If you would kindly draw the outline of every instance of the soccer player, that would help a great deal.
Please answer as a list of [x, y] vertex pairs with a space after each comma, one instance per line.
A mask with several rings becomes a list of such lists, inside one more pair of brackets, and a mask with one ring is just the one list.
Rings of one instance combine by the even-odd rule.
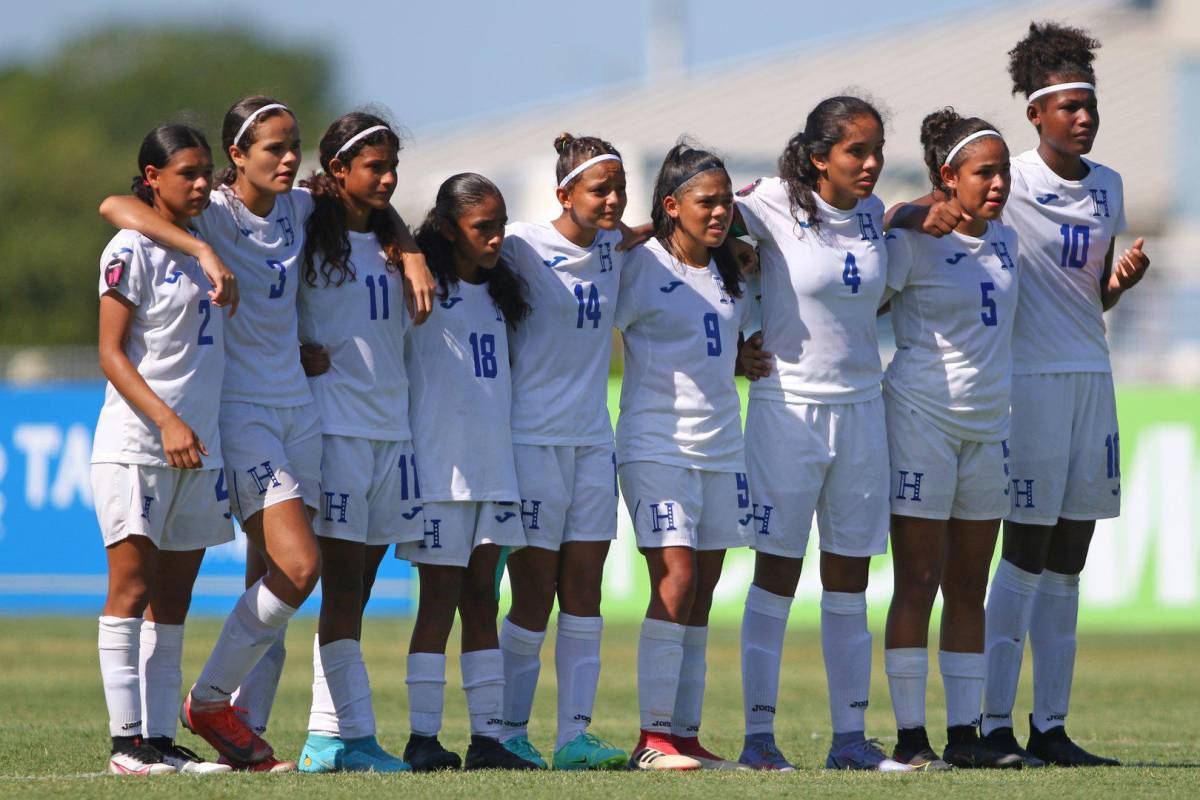
[[[214, 307], [214, 293], [196, 258], [159, 245], [132, 230], [120, 230], [105, 249], [101, 262], [99, 349], [101, 367], [109, 381], [96, 429], [92, 458], [92, 481], [96, 511], [106, 547], [109, 577], [107, 598], [99, 624], [98, 648], [112, 742], [109, 771], [118, 774], [206, 773], [230, 770], [228, 766], [205, 762], [186, 748], [173, 744], [180, 691], [184, 625], [193, 586], [206, 548], [232, 540], [222, 467], [217, 411], [224, 360], [224, 309]], [[207, 205], [212, 183], [212, 157], [202, 133], [182, 124], [165, 124], [150, 131], [141, 143], [132, 193], [166, 223], [182, 229]]]
[[[1125, 227], [1122, 179], [1116, 172], [1084, 157], [1093, 147], [1099, 124], [1093, 64], [1098, 43], [1084, 31], [1051, 23], [1035, 24], [1009, 54], [1013, 91], [1027, 97], [1027, 117], [1038, 133], [1038, 146], [1012, 159], [1012, 195], [1003, 217], [1022, 239], [1018, 266], [1022, 275], [1013, 338], [1014, 371], [1012, 405], [1010, 514], [1005, 524], [1000, 564], [993, 578], [987, 603], [987, 666], [981, 726], [984, 741], [992, 748], [1021, 756], [1026, 765], [1101, 766], [1118, 762], [1084, 751], [1065, 732], [1076, 646], [1079, 582], [1096, 520], [1118, 516], [1120, 488], [1119, 434], [1103, 313], [1141, 279], [1150, 265], [1140, 237], [1115, 260], [1115, 238]], [[1012, 715], [1026, 635], [1030, 640], [1034, 664], [1034, 705], [1027, 748], [1020, 748], [1014, 735]], [[955, 224], [955, 210], [935, 195], [896, 211], [896, 224], [917, 226], [937, 236]]]
[[553, 759], [555, 769], [618, 769], [626, 764], [627, 753], [588, 732], [599, 677], [601, 632], [600, 595], [603, 569], [611, 541], [616, 537], [617, 489], [613, 433], [607, 405], [607, 386], [615, 306], [625, 253], [618, 251], [620, 222], [626, 203], [626, 177], [618, 151], [602, 138], [564, 134], [555, 139], [557, 190], [562, 213], [551, 223], [512, 223], [505, 232], [504, 259], [525, 283], [532, 312], [512, 334], [513, 406], [512, 429], [523, 524], [528, 546], [508, 557], [507, 566], [512, 588], [512, 606], [503, 623], [500, 638], [505, 670], [505, 747], [544, 768], [547, 762], [528, 738], [528, 723], [540, 669], [540, 650], [556, 595], [559, 603], [556, 652], [558, 726]]
[[742, 659], [746, 736], [741, 762], [760, 769], [791, 769], [774, 740], [773, 728], [785, 625], [803, 564], [814, 510], [819, 518], [822, 587], [821, 631], [834, 733], [826, 764], [829, 768], [904, 771], [912, 769], [891, 760], [864, 734], [871, 665], [871, 637], [867, 625], [865, 593], [870, 557], [886, 551], [888, 523], [888, 464], [875, 318], [884, 290], [887, 267], [881, 204], [872, 194], [883, 165], [884, 123], [875, 108], [860, 98], [841, 96], [823, 100], [808, 115], [804, 129], [791, 138], [779, 162], [780, 178], [764, 178], [738, 192], [737, 209], [747, 231], [758, 240], [761, 265], [762, 338], [752, 337], [744, 351], [750, 357], [761, 346], [770, 356], [769, 373], [752, 383], [745, 437], [751, 504], [748, 521], [756, 554], [754, 578], [747, 597], [742, 630]]
[[472, 735], [465, 762], [466, 769], [537, 769], [535, 765], [501, 746], [504, 673], [496, 628], [498, 603], [493, 586], [502, 548], [524, 545], [510, 424], [511, 390], [508, 331], [529, 313], [519, 281], [500, 256], [507, 214], [501, 193], [490, 180], [470, 172], [448, 177], [415, 237], [439, 283], [439, 307], [427, 324], [412, 331], [405, 342], [411, 413], [424, 526], [422, 540], [397, 544], [396, 555], [417, 565], [420, 584], [419, 603], [406, 664], [411, 732], [403, 757], [416, 771], [458, 768], [462, 760], [439, 743], [445, 685], [445, 649], [457, 609], [462, 625], [461, 667]]
[[[897, 351], [883, 379], [891, 473], [891, 534], [895, 588], [888, 616], [884, 655], [898, 731], [894, 760], [926, 771], [962, 767], [1020, 768], [1021, 758], [986, 747], [976, 733], [984, 678], [984, 596], [1000, 523], [1009, 510], [1007, 465], [1012, 359], [1011, 342], [1018, 287], [1016, 234], [998, 222], [1010, 189], [1009, 151], [992, 124], [945, 108], [929, 114], [922, 122], [921, 141], [931, 181], [963, 214], [954, 231], [939, 239], [904, 229], [888, 233], [888, 290]], [[925, 693], [928, 669], [927, 643], [930, 614], [940, 586], [943, 600], [939, 657], [947, 704], [948, 743], [940, 760], [931, 748], [925, 728]]]
[[651, 208], [656, 238], [632, 252], [630, 265], [623, 273], [614, 325], [623, 332], [625, 368], [617, 430], [618, 473], [639, 548], [647, 560], [652, 593], [638, 648], [638, 689], [641, 735], [628, 764], [634, 769], [745, 769], [706, 750], [698, 741], [705, 684], [708, 614], [727, 548], [745, 545], [739, 518], [751, 512], [743, 454], [739, 396], [734, 380], [739, 332], [749, 313], [736, 260], [724, 245], [734, 211], [732, 184], [720, 158], [681, 142], [669, 151], [658, 174]]
[[299, 760], [300, 772], [360, 771], [393, 772], [408, 770], [407, 764], [378, 745], [371, 689], [361, 651], [362, 614], [381, 561], [390, 543], [422, 539], [423, 525], [408, 412], [408, 383], [404, 360], [405, 338], [412, 324], [401, 297], [402, 244], [399, 225], [390, 210], [400, 139], [381, 118], [357, 111], [340, 117], [327, 129], [319, 144], [321, 171], [301, 184], [311, 192], [314, 209], [308, 220], [299, 291], [299, 330], [301, 341], [317, 347], [330, 368], [309, 382], [322, 419], [321, 506], [313, 523], [322, 555], [322, 596], [319, 628], [314, 647], [314, 679], [308, 738]]

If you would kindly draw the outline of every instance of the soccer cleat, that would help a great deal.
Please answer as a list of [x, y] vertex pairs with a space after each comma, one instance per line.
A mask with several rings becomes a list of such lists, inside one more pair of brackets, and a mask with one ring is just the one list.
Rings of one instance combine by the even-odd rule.
[[536, 765], [540, 769], [548, 769], [549, 766], [540, 752], [532, 745], [527, 736], [521, 735], [502, 741], [504, 747], [517, 756]]
[[410, 735], [403, 754], [403, 760], [408, 763], [414, 772], [425, 772], [443, 770], [456, 770], [460, 768], [462, 763], [459, 755], [445, 749], [438, 740], [436, 736], [422, 736], [414, 733]]
[[1065, 731], [1065, 726], [1057, 726], [1045, 732], [1039, 731], [1034, 724], [1030, 714], [1030, 734], [1027, 746], [1029, 753], [1049, 764], [1066, 767], [1083, 767], [1120, 766], [1120, 761], [1095, 755], [1085, 750], [1068, 737]]
[[148, 776], [174, 774], [178, 771], [175, 767], [165, 762], [161, 753], [156, 749], [142, 742], [141, 737], [120, 737], [121, 741], [115, 740], [108, 764], [108, 771], [114, 774]]
[[466, 755], [464, 770], [498, 769], [509, 770], [535, 770], [540, 769], [537, 765], [509, 751], [496, 739], [490, 737], [473, 734]]
[[681, 754], [695, 759], [701, 763], [701, 768], [707, 770], [744, 770], [749, 768], [738, 762], [727, 760], [709, 751], [700, 744], [697, 737], [685, 737], [672, 735], [671, 740], [677, 751]]
[[962, 768], [1001, 769], [1020, 769], [1023, 761], [1018, 755], [1000, 752], [992, 749], [978, 737], [976, 729], [972, 724], [947, 727], [948, 743], [943, 752], [943, 760], [953, 766]]
[[310, 732], [307, 737], [298, 761], [298, 771], [306, 773], [328, 773], [340, 771], [343, 767], [343, 761], [347, 748], [346, 744], [340, 737], [324, 735]]
[[272, 756], [254, 763], [245, 763], [235, 762], [221, 755], [217, 763], [230, 766], [236, 772], [254, 772], [281, 773], [297, 771], [297, 764], [293, 761], [283, 761], [276, 759]]
[[1024, 768], [1038, 768], [1046, 766], [1046, 762], [1039, 758], [1020, 746], [1011, 727], [1000, 727], [980, 737], [981, 742], [993, 750], [1002, 753], [1017, 755], [1021, 760]]
[[628, 757], [625, 751], [590, 733], [585, 732], [578, 735], [556, 751], [553, 758], [553, 765], [555, 770], [615, 770], [624, 768]]
[[628, 763], [629, 769], [642, 770], [695, 770], [701, 768], [701, 763], [696, 759], [679, 753], [669, 737], [643, 731]]
[[878, 739], [864, 739], [836, 748], [831, 748], [828, 754], [825, 767], [829, 769], [859, 770], [889, 772], [906, 772], [913, 771], [913, 767], [898, 762], [888, 757], [879, 744]]
[[187, 748], [176, 744], [170, 739], [166, 737], [153, 737], [146, 742], [160, 753], [163, 762], [175, 768], [180, 773], [201, 775], [210, 774], [226, 773], [231, 771], [231, 766], [214, 762], [204, 761], [198, 754]]
[[411, 771], [411, 766], [401, 759], [383, 749], [378, 743], [374, 735], [349, 740], [345, 740], [342, 767], [345, 771], [358, 772], [394, 773]]
[[909, 765], [916, 771], [946, 771], [951, 769], [950, 765], [939, 757], [930, 745], [924, 726], [915, 728], [898, 730], [898, 743], [891, 758], [896, 762]]
[[184, 700], [180, 713], [180, 720], [185, 727], [205, 740], [220, 754], [235, 764], [254, 764], [273, 757], [273, 749], [266, 741], [252, 731], [239, 713], [245, 710], [230, 705], [227, 701], [207, 705], [194, 703], [190, 691]]
[[738, 759], [740, 763], [752, 769], [783, 771], [794, 771], [795, 767], [787, 760], [777, 746], [775, 742], [773, 733], [746, 734], [744, 741], [744, 748]]

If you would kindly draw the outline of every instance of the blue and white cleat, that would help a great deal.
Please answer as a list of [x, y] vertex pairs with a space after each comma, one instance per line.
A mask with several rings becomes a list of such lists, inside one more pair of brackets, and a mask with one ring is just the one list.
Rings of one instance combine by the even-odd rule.
[[542, 755], [525, 735], [520, 735], [502, 741], [503, 746], [510, 752], [523, 759], [538, 766], [539, 769], [549, 769], [549, 766]]
[[297, 763], [298, 771], [306, 773], [328, 773], [340, 771], [343, 767], [343, 760], [346, 749], [346, 743], [339, 737], [334, 737], [313, 733], [309, 733]]
[[878, 740], [865, 738], [838, 748], [831, 748], [825, 765], [827, 769], [859, 770], [889, 772], [910, 772], [915, 770], [912, 766], [898, 762], [888, 757], [879, 744]]
[[373, 735], [344, 742], [344, 752], [341, 763], [343, 770], [353, 772], [366, 772], [391, 773], [412, 771], [410, 765], [398, 757], [384, 750]]
[[773, 733], [746, 734], [744, 741], [744, 748], [738, 760], [741, 764], [753, 769], [783, 771], [794, 771], [795, 767], [786, 759], [776, 744]]

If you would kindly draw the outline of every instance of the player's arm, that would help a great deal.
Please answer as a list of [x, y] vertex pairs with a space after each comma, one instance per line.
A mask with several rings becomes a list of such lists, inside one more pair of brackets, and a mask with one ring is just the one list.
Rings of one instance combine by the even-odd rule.
[[432, 310], [437, 284], [420, 249], [406, 224], [394, 207], [388, 206], [388, 212], [397, 231], [402, 261], [406, 305], [415, 325], [420, 325], [427, 319]]
[[239, 299], [236, 277], [224, 264], [210, 245], [167, 220], [139, 199], [127, 194], [106, 197], [99, 207], [99, 214], [114, 227], [136, 231], [165, 247], [176, 250], [197, 259], [205, 275], [213, 287], [207, 294], [214, 307], [229, 306], [229, 316], [235, 315]]
[[894, 206], [885, 213], [884, 220], [885, 229], [895, 228], [917, 230], [939, 239], [950, 232], [963, 220], [963, 212], [943, 194], [937, 191], [933, 191], [928, 194], [907, 203], [901, 203]]
[[318, 344], [301, 344], [299, 348], [299, 359], [306, 377], [315, 377], [323, 374], [330, 369], [331, 361], [327, 348]]
[[1138, 237], [1130, 248], [1125, 249], [1114, 267], [1115, 239], [1111, 243], [1105, 259], [1105, 266], [1101, 282], [1101, 295], [1102, 307], [1106, 311], [1115, 306], [1122, 294], [1140, 281], [1148, 269], [1151, 260], [1143, 251], [1144, 237]]
[[99, 361], [104, 374], [116, 390], [140, 412], [154, 423], [159, 429], [167, 462], [173, 468], [194, 469], [202, 466], [201, 455], [209, 456], [205, 445], [188, 425], [150, 388], [142, 376], [133, 366], [124, 350], [124, 344], [135, 305], [113, 290], [100, 297]]

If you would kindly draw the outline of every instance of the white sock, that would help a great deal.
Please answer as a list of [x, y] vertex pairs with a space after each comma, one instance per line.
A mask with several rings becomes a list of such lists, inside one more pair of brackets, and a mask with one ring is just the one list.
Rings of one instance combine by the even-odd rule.
[[560, 611], [558, 615], [555, 660], [558, 687], [556, 751], [584, 731], [591, 723], [600, 670], [600, 653], [603, 617], [584, 617], [571, 615]]
[[679, 737], [697, 738], [700, 726], [706, 679], [706, 650], [708, 626], [685, 626], [682, 643], [683, 651], [679, 679], [672, 718], [672, 733]]
[[502, 716], [504, 687], [503, 657], [499, 648], [461, 653], [460, 665], [472, 734], [497, 739], [504, 728]]
[[925, 726], [926, 696], [928, 669], [928, 651], [924, 648], [895, 648], [885, 650], [885, 666], [897, 728], [901, 730]]
[[193, 700], [202, 703], [213, 703], [229, 700], [264, 654], [277, 640], [279, 633], [296, 610], [279, 599], [260, 580], [244, 592], [227, 619], [215, 645], [192, 691]]
[[503, 740], [528, 735], [528, 725], [540, 670], [540, 650], [546, 635], [545, 631], [530, 631], [514, 624], [506, 617], [502, 622], [499, 638], [499, 644], [503, 656], [504, 678], [504, 692], [503, 709], [504, 727]]
[[183, 650], [184, 626], [144, 621], [141, 625], [139, 659], [142, 716], [145, 738], [164, 737], [174, 740], [176, 734], [182, 683], [181, 659]]
[[276, 637], [261, 658], [250, 671], [233, 697], [231, 702], [246, 709], [246, 722], [260, 736], [266, 730], [286, 658], [285, 640], [287, 627], [286, 623], [277, 632]]
[[1030, 640], [1033, 663], [1033, 724], [1040, 731], [1047, 731], [1054, 727], [1065, 725], [1073, 679], [1079, 599], [1079, 576], [1062, 574], [1046, 570], [1042, 574], [1032, 612], [1030, 627]]
[[359, 640], [347, 638], [338, 640], [322, 646], [319, 651], [329, 692], [334, 702], [341, 737], [345, 740], [354, 740], [375, 735], [376, 731], [371, 689]]
[[336, 708], [326, 679], [319, 640], [319, 635], [314, 634], [313, 647], [313, 673], [312, 698], [308, 728], [308, 732], [331, 737], [340, 737], [339, 721]]
[[992, 580], [986, 604], [985, 642], [986, 674], [981, 731], [985, 736], [998, 728], [1013, 727], [1012, 717], [1021, 669], [1026, 634], [1029, 630], [1031, 615], [1040, 575], [1024, 571], [1007, 560], [1001, 559]]
[[747, 595], [741, 630], [741, 660], [746, 734], [773, 733], [778, 692], [782, 650], [788, 617], [793, 598], [774, 594], [752, 584]]
[[441, 731], [444, 701], [445, 669], [446, 656], [440, 653], [410, 653], [407, 658], [407, 673], [406, 678], [411, 732], [421, 736], [435, 736]]
[[851, 593], [823, 591], [821, 601], [821, 639], [826, 671], [833, 730], [834, 735], [865, 731], [865, 713], [868, 703], [870, 689], [872, 637], [868, 629], [865, 592]]
[[647, 618], [642, 623], [638, 647], [637, 659], [640, 726], [642, 730], [667, 736], [672, 732], [672, 718], [678, 686], [683, 653], [684, 626], [676, 623]]
[[110, 736], [133, 736], [142, 734], [142, 709], [139, 685], [139, 632], [144, 620], [140, 618], [123, 618], [111, 616], [100, 616], [98, 620], [98, 652], [105, 698], [109, 714]]
[[985, 656], [981, 653], [951, 652], [940, 650], [938, 657], [940, 670], [942, 674], [946, 700], [947, 714], [947, 726], [975, 725], [979, 719], [986, 664]]

